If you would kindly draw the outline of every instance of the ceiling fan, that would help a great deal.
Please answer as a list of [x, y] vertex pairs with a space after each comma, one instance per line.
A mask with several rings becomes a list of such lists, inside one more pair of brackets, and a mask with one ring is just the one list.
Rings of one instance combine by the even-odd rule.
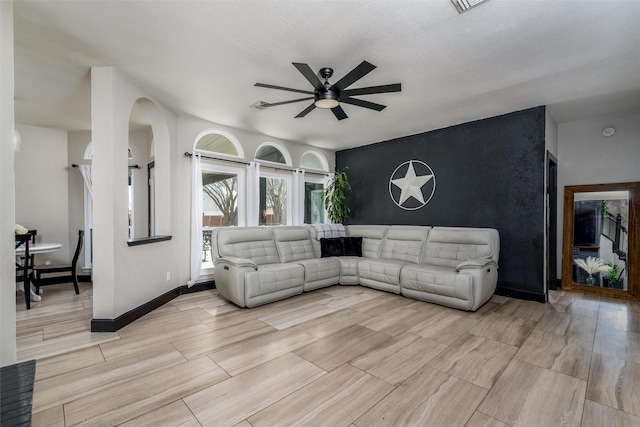
[[255, 86], [313, 95], [314, 96], [263, 105], [263, 107], [270, 107], [309, 100], [315, 101], [294, 118], [303, 117], [316, 108], [330, 109], [338, 120], [342, 120], [348, 117], [339, 103], [344, 103], [379, 111], [383, 110], [387, 106], [351, 97], [359, 95], [366, 95], [401, 91], [401, 83], [352, 89], [347, 88], [376, 68], [376, 67], [365, 60], [334, 84], [329, 83], [328, 79], [333, 75], [333, 69], [328, 67], [321, 68], [318, 75], [324, 79], [324, 84], [306, 63], [292, 63], [309, 82], [314, 87], [313, 91], [302, 90], [261, 83], [256, 83]]

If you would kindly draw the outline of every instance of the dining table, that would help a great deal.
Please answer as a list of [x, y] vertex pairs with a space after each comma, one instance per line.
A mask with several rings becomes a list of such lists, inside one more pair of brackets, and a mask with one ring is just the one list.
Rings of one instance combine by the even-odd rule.
[[[29, 254], [32, 255], [47, 253], [56, 251], [61, 248], [61, 243], [34, 243], [29, 245]], [[40, 295], [36, 294], [33, 286], [31, 283], [30, 290], [30, 297], [31, 301], [41, 301]], [[17, 258], [25, 255], [25, 247], [22, 245], [15, 249], [15, 254]]]

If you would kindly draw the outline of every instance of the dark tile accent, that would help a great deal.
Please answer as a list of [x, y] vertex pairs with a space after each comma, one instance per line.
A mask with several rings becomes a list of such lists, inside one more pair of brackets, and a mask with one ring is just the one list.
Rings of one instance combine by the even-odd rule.
[[33, 399], [33, 392], [36, 362], [33, 360], [0, 368], [0, 418], [2, 427], [19, 426], [31, 426], [31, 415]]

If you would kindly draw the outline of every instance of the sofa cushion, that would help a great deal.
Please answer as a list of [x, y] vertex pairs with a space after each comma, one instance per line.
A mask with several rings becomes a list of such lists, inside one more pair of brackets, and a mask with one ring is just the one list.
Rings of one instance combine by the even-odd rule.
[[338, 238], [320, 238], [321, 252], [321, 257], [329, 257], [342, 256], [345, 254], [343, 238], [338, 237]]
[[363, 237], [345, 237], [343, 241], [344, 245], [344, 256], [351, 256], [362, 257], [362, 251]]
[[221, 257], [228, 256], [233, 256], [252, 260], [258, 265], [270, 264], [280, 262], [271, 229], [258, 229], [254, 228], [248, 229], [230, 228], [228, 229], [222, 229], [217, 232], [217, 241], [218, 251]]
[[401, 272], [402, 289], [407, 289], [456, 298], [469, 301], [473, 298], [472, 286], [473, 280], [472, 276], [464, 274], [458, 274], [455, 268], [422, 264], [424, 265], [407, 265]]
[[422, 254], [429, 231], [432, 227], [410, 226], [391, 226], [387, 232], [382, 248], [380, 258], [394, 259], [419, 264]]
[[362, 258], [358, 262], [358, 276], [360, 280], [367, 279], [378, 282], [399, 286], [400, 284], [400, 271], [408, 263], [403, 261], [391, 259]]
[[351, 256], [362, 257], [362, 247], [363, 237], [341, 237], [339, 238], [324, 238], [320, 239], [321, 249], [321, 257], [344, 256]]
[[296, 261], [296, 264], [301, 264], [304, 268], [304, 278], [306, 283], [329, 279], [335, 279], [335, 284], [337, 284], [340, 273], [340, 262], [338, 258], [333, 257], [331, 258], [318, 258]]
[[491, 259], [497, 263], [499, 251], [499, 239], [497, 230], [493, 229], [441, 227], [435, 227], [430, 232], [428, 237], [424, 255], [421, 263], [425, 264], [455, 268], [460, 262], [472, 259], [483, 258]]
[[344, 225], [340, 224], [311, 224], [307, 226], [312, 230], [312, 236], [315, 240], [319, 240], [323, 238], [337, 238], [346, 236], [346, 231]]
[[357, 272], [358, 261], [361, 259], [358, 257], [345, 257], [347, 256], [338, 258], [340, 263], [340, 284], [354, 285], [359, 283]]
[[362, 256], [370, 258], [379, 258], [383, 240], [389, 227], [385, 226], [365, 225], [353, 225], [347, 227], [347, 233], [348, 237], [363, 237], [362, 246]]
[[316, 258], [316, 254], [311, 241], [311, 237], [308, 229], [303, 227], [274, 227], [272, 231], [279, 257], [281, 262], [286, 263], [300, 260]]
[[300, 293], [304, 282], [304, 269], [302, 265], [296, 264], [280, 264], [267, 264], [259, 266], [258, 270], [247, 272], [245, 278], [245, 291], [246, 299], [248, 299], [288, 289], [300, 287]]

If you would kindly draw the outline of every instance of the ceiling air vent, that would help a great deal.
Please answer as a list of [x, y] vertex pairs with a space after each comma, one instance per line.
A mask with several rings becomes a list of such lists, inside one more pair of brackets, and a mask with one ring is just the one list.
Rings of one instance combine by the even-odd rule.
[[472, 8], [477, 6], [482, 3], [483, 3], [489, 0], [451, 0], [454, 5], [460, 14], [461, 13], [466, 12]]
[[260, 109], [261, 110], [266, 108], [271, 105], [269, 102], [262, 100], [259, 101], [251, 105], [252, 108]]

